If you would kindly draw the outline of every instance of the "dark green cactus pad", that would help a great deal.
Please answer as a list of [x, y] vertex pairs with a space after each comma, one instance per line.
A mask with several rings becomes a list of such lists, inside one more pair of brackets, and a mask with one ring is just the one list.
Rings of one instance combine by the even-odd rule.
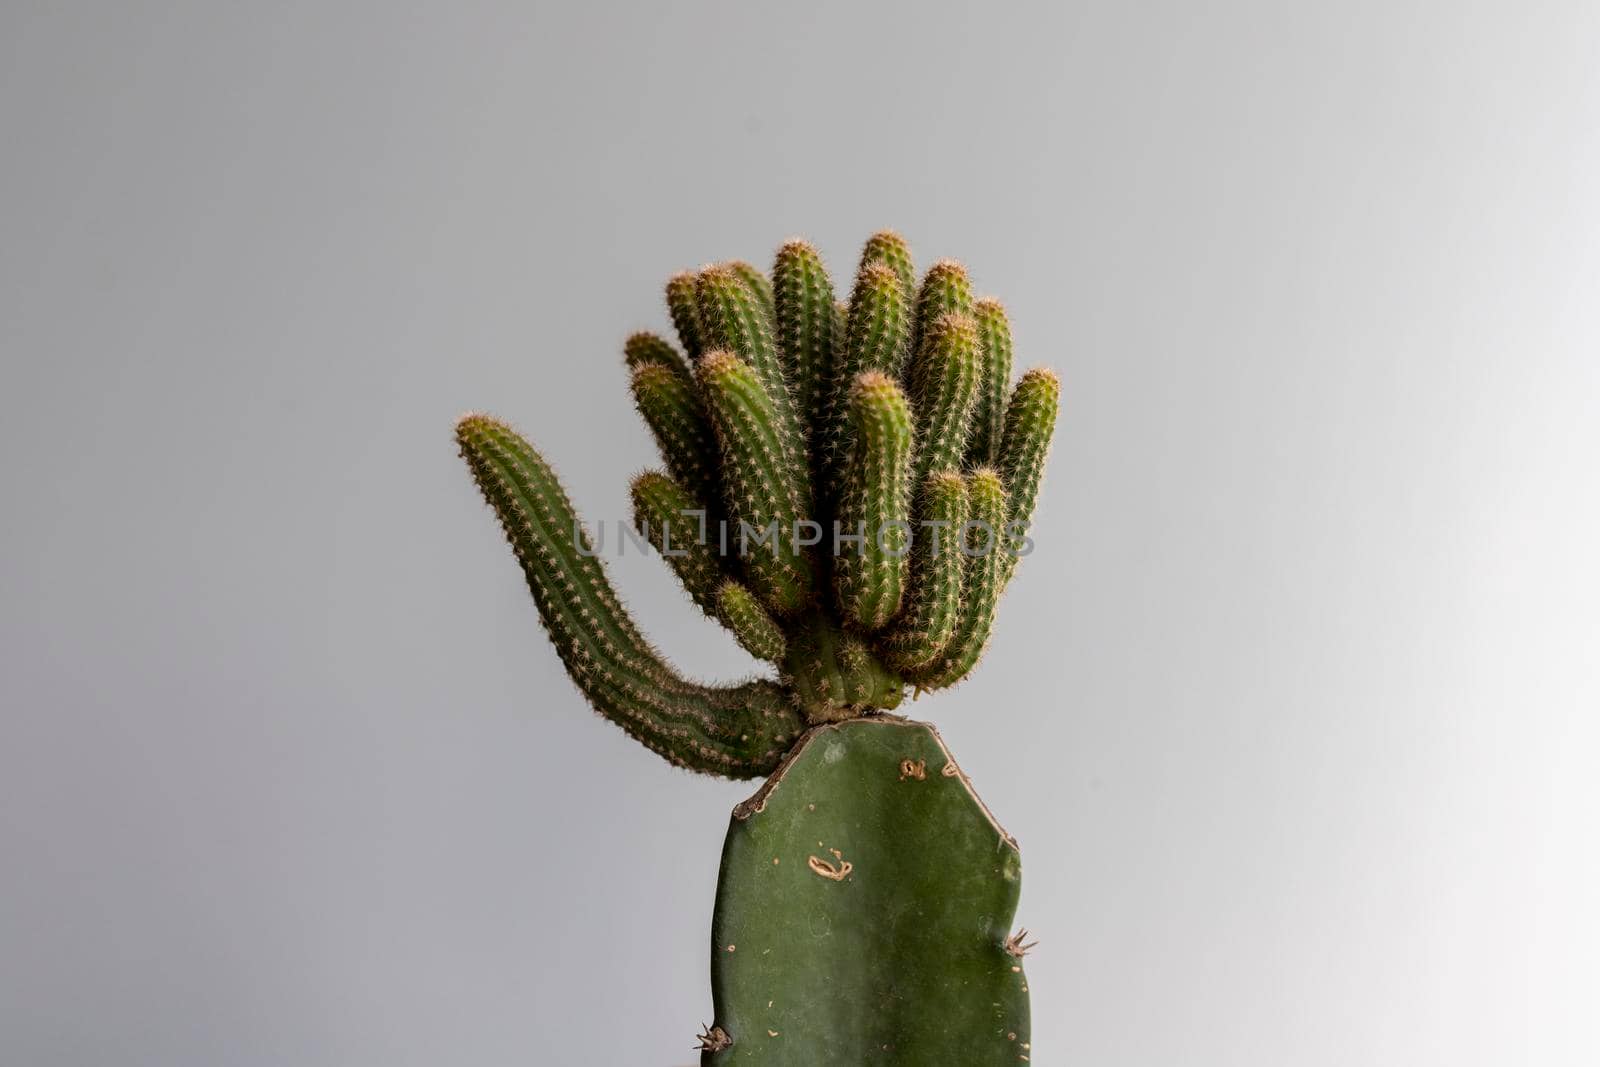
[[756, 1063], [774, 1067], [867, 1064], [903, 1067], [977, 1067], [1030, 1061], [1029, 1002], [1021, 939], [1011, 928], [1020, 889], [1020, 856], [1015, 842], [988, 813], [931, 725], [889, 717], [873, 717], [813, 728], [760, 790], [735, 809], [724, 848], [714, 919], [712, 972], [715, 1022], [704, 1034], [703, 1067]]

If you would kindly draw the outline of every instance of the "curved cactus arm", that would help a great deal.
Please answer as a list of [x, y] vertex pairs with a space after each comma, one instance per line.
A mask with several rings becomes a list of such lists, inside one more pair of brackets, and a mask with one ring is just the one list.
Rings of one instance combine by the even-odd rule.
[[805, 436], [773, 333], [772, 322], [761, 301], [733, 266], [711, 266], [701, 272], [697, 280], [698, 307], [707, 340], [713, 348], [733, 352], [752, 367], [773, 409], [775, 431], [781, 436], [785, 454], [803, 502], [810, 502], [810, 481], [806, 463]]
[[686, 380], [692, 381], [692, 374], [685, 360], [670, 342], [656, 334], [648, 331], [639, 331], [629, 336], [624, 344], [624, 357], [626, 366], [630, 372], [645, 364], [660, 364]]
[[1025, 537], [1031, 523], [1059, 408], [1060, 382], [1056, 374], [1049, 369], [1036, 368], [1024, 374], [1013, 393], [1006, 414], [1000, 464], [1000, 470], [1010, 498], [1010, 507], [1008, 536], [1014, 540]]
[[893, 270], [899, 283], [902, 294], [909, 306], [915, 299], [917, 292], [915, 270], [909, 246], [902, 236], [891, 230], [883, 230], [872, 235], [864, 244], [859, 262], [860, 270], [874, 263], [883, 262]]
[[704, 1034], [702, 1067], [806, 1067], [869, 1064], [885, 1067], [1019, 1067], [1032, 1057], [1025, 947], [1011, 929], [1020, 892], [1022, 864], [1016, 843], [986, 809], [932, 726], [878, 717], [819, 727], [808, 733], [767, 784], [734, 810], [725, 842], [712, 925], [713, 1024]]
[[971, 284], [965, 267], [955, 260], [946, 259], [936, 262], [926, 273], [918, 293], [916, 329], [912, 350], [914, 354], [919, 351], [939, 318], [947, 314], [971, 315], [973, 311], [973, 296]]
[[656, 471], [646, 471], [635, 477], [630, 487], [635, 527], [668, 563], [694, 602], [708, 615], [721, 621], [716, 592], [727, 576], [719, 551], [717, 535], [709, 526], [710, 519], [706, 506], [670, 477]]
[[688, 681], [667, 665], [642, 637], [619, 602], [561, 484], [540, 455], [509, 427], [485, 415], [468, 415], [457, 424], [456, 437], [461, 452], [519, 560], [545, 626], [571, 678], [599, 713], [669, 761], [693, 770], [730, 777], [751, 777], [771, 772], [803, 726], [785, 691], [762, 680], [729, 687], [710, 687]]
[[818, 251], [804, 240], [790, 240], [778, 251], [773, 269], [776, 333], [800, 422], [808, 435], [816, 433], [827, 375], [831, 367], [836, 323], [833, 287]]
[[813, 577], [809, 560], [797, 544], [796, 529], [804, 517], [803, 496], [786, 437], [768, 395], [752, 368], [736, 355], [722, 351], [705, 354], [698, 365], [698, 375], [721, 447], [732, 515], [738, 525], [731, 537], [732, 546], [743, 557], [747, 576], [768, 607], [783, 615], [805, 606], [811, 597]]
[[783, 631], [747, 587], [733, 580], [726, 580], [718, 588], [716, 596], [719, 615], [745, 649], [758, 659], [778, 664], [784, 659], [787, 649], [787, 640]]
[[745, 261], [735, 260], [727, 264], [746, 284], [765, 313], [769, 330], [775, 329], [775, 298], [773, 282], [755, 266]]
[[951, 640], [931, 667], [907, 672], [908, 678], [924, 689], [947, 688], [964, 678], [980, 660], [991, 634], [999, 599], [1014, 559], [1007, 543], [1008, 499], [999, 473], [985, 467], [966, 476], [971, 517], [966, 525], [962, 612]]
[[635, 404], [651, 431], [669, 471], [697, 498], [714, 507], [721, 503], [716, 439], [712, 425], [694, 381], [674, 366], [653, 361], [641, 361], [634, 368], [630, 383]]
[[978, 326], [984, 366], [977, 404], [974, 412], [966, 462], [968, 468], [999, 464], [1008, 388], [1012, 371], [1013, 345], [1009, 321], [1003, 305], [997, 300], [986, 298], [974, 304], [973, 314]]
[[834, 559], [835, 592], [839, 609], [846, 622], [867, 633], [881, 628], [900, 610], [912, 541], [910, 468], [912, 439], [911, 415], [905, 396], [897, 383], [878, 371], [867, 371], [857, 377], [850, 401], [854, 440], [838, 514], [840, 534], [861, 540], [846, 543], [841, 538]]
[[926, 669], [937, 660], [956, 630], [961, 611], [964, 558], [957, 541], [970, 514], [966, 480], [955, 470], [933, 472], [922, 486], [919, 499], [919, 524], [915, 531], [909, 601], [906, 612], [879, 643], [880, 655], [890, 667], [907, 674]]
[[917, 422], [919, 445], [914, 474], [919, 486], [933, 470], [959, 469], [965, 452], [973, 408], [978, 395], [982, 358], [976, 325], [968, 315], [947, 312], [931, 323], [911, 376], [917, 384]]
[[666, 284], [665, 295], [669, 313], [684, 350], [692, 364], [709, 348], [698, 311], [696, 274], [686, 271], [674, 275]]

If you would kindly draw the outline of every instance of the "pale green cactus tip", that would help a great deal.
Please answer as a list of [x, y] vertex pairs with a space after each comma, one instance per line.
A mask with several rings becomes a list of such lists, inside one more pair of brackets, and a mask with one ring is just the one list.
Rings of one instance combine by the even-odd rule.
[[[953, 260], [939, 260], [917, 285], [910, 250], [900, 236], [885, 230], [867, 240], [847, 301], [840, 303], [817, 249], [797, 238], [779, 248], [770, 277], [741, 260], [674, 275], [665, 291], [678, 346], [651, 332], [635, 333], [623, 345], [634, 401], [656, 440], [666, 470], [641, 474], [632, 484], [633, 524], [666, 559], [698, 607], [726, 626], [751, 654], [776, 666], [776, 677], [723, 688], [685, 680], [638, 634], [551, 469], [525, 439], [486, 415], [466, 415], [456, 429], [460, 449], [511, 542], [552, 640], [574, 681], [599, 711], [671, 761], [706, 772], [744, 778], [769, 773], [808, 724], [853, 719], [896, 706], [908, 688], [933, 689], [957, 683], [974, 668], [989, 638], [998, 601], [1017, 564], [1016, 549], [1030, 529], [1059, 404], [1059, 381], [1047, 370], [1032, 370], [1011, 386], [1012, 339], [1004, 309], [993, 299], [974, 299], [967, 271]], [[975, 552], [972, 521], [992, 526], [1007, 552]]]

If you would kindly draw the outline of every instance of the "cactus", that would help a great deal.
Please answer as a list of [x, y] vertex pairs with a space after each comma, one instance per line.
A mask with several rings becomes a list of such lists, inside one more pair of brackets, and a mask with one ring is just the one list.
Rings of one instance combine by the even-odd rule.
[[492, 417], [472, 413], [457, 423], [457, 445], [517, 556], [543, 622], [570, 677], [595, 709], [673, 764], [729, 778], [773, 777], [735, 813], [725, 850], [714, 921], [714, 1024], [703, 1033], [704, 1063], [1012, 1063], [1029, 1059], [1021, 942], [1008, 931], [1021, 877], [1015, 844], [990, 818], [930, 727], [890, 715], [908, 693], [954, 686], [973, 671], [990, 639], [999, 601], [1026, 550], [1060, 398], [1055, 374], [1035, 368], [1011, 384], [1012, 338], [1001, 304], [974, 296], [966, 270], [952, 260], [936, 262], [918, 287], [907, 243], [886, 230], [866, 242], [847, 301], [839, 304], [819, 253], [803, 240], [784, 244], [769, 277], [742, 260], [677, 274], [666, 284], [666, 304], [680, 345], [648, 331], [629, 336], [623, 354], [635, 403], [657, 442], [663, 467], [633, 479], [632, 526], [669, 564], [695, 604], [768, 668], [769, 675], [732, 685], [701, 684], [681, 676], [643, 639], [610, 585], [601, 557], [549, 465], [526, 440]]
[[812, 730], [758, 794], [735, 808], [724, 847], [712, 928], [712, 988], [717, 1024], [701, 1061], [708, 1067], [750, 1063], [812, 1067], [820, 1064], [1015, 1065], [1031, 1057], [1024, 945], [1010, 928], [1021, 883], [1017, 844], [991, 817], [931, 726], [903, 721], [866, 718]]

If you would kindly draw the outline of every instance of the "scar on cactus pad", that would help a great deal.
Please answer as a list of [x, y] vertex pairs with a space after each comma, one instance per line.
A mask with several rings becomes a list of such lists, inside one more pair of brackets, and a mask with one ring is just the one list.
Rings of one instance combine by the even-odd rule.
[[634, 402], [658, 444], [662, 464], [631, 483], [632, 523], [674, 570], [693, 602], [774, 672], [738, 684], [708, 685], [682, 677], [636, 629], [557, 477], [539, 452], [502, 421], [472, 413], [456, 425], [460, 451], [511, 544], [552, 642], [572, 680], [601, 715], [674, 764], [705, 774], [768, 780], [731, 818], [713, 914], [712, 987], [715, 1021], [701, 1032], [702, 1064], [1009, 1064], [1030, 1060], [1025, 933], [1010, 929], [1021, 881], [1017, 846], [984, 807], [932, 727], [890, 714], [908, 694], [954, 686], [975, 668], [988, 642], [999, 601], [1024, 552], [1056, 417], [1060, 383], [1049, 369], [1031, 369], [1013, 383], [1010, 325], [999, 301], [975, 298], [964, 267], [941, 259], [917, 283], [909, 250], [899, 235], [884, 231], [868, 239], [846, 301], [839, 301], [817, 250], [797, 239], [780, 247], [770, 276], [743, 262], [717, 264], [670, 278], [665, 299], [679, 343], [642, 331], [623, 345]]

